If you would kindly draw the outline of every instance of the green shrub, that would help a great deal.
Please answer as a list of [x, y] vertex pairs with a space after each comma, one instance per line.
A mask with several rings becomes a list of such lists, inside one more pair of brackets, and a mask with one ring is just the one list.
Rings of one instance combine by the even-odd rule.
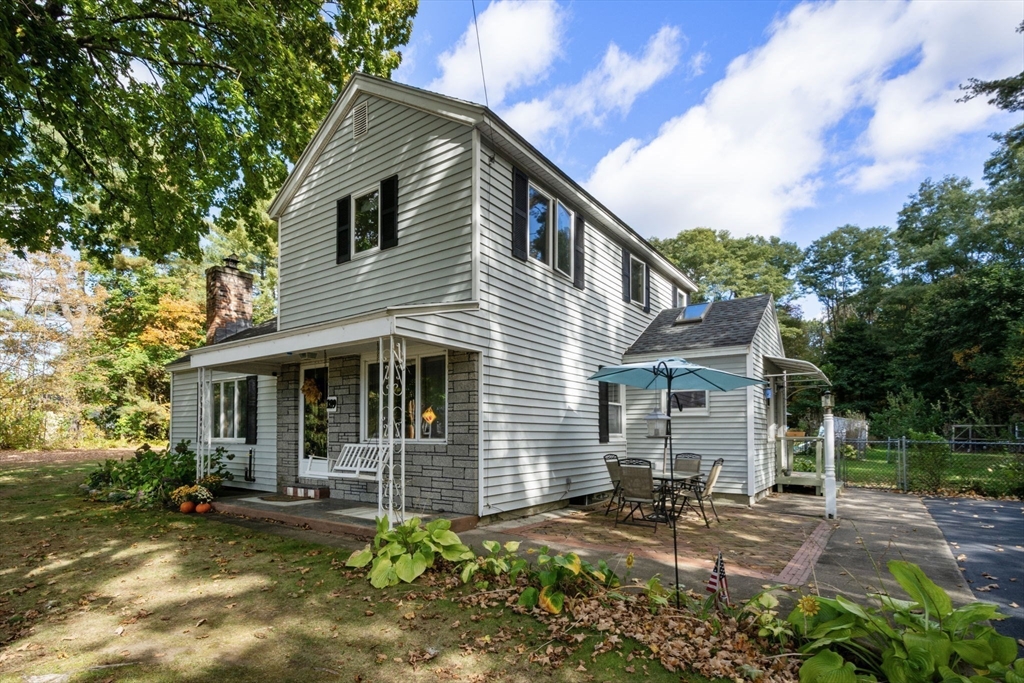
[[[165, 505], [170, 502], [171, 493], [179, 487], [194, 485], [196, 481], [196, 453], [190, 449], [190, 441], [182, 441], [172, 449], [155, 451], [147, 443], [137, 450], [132, 458], [122, 461], [109, 459], [88, 475], [84, 486], [96, 495], [103, 495], [109, 500], [131, 500], [142, 506]], [[210, 457], [211, 474], [216, 480], [233, 479], [232, 475], [224, 469], [223, 461], [226, 451], [219, 446]]]
[[460, 562], [474, 559], [474, 554], [450, 529], [451, 521], [443, 519], [437, 519], [423, 526], [419, 518], [412, 518], [389, 530], [387, 518], [377, 518], [377, 527], [372, 550], [369, 543], [363, 550], [354, 552], [347, 561], [346, 566], [360, 568], [372, 563], [369, 575], [370, 584], [379, 589], [396, 585], [400, 582], [411, 583], [433, 564], [437, 555], [451, 562]]
[[948, 473], [953, 461], [953, 456], [948, 442], [942, 437], [933, 433], [922, 433], [911, 430], [910, 437], [911, 443], [908, 448], [908, 460], [911, 489], [915, 491], [939, 491], [946, 482]]
[[1014, 638], [1000, 635], [985, 622], [1003, 618], [995, 604], [976, 602], [954, 609], [948, 594], [930, 580], [918, 566], [909, 562], [892, 560], [888, 564], [889, 572], [912, 599], [906, 602], [884, 594], [875, 596], [881, 607], [864, 607], [839, 596], [833, 599], [810, 596], [803, 597], [788, 618], [793, 630], [807, 642], [800, 650], [813, 656], [804, 662], [800, 671], [800, 683], [853, 683], [882, 679], [894, 683], [990, 683], [1001, 678], [1008, 683], [1023, 683], [1014, 677], [1017, 669], [1024, 675], [1024, 664], [1019, 660], [1010, 668], [1018, 651]]

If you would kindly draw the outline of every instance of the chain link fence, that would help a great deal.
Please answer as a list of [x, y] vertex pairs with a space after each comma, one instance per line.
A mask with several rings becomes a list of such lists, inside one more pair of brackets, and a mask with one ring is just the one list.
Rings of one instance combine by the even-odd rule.
[[1024, 442], [1013, 441], [913, 440], [904, 437], [899, 439], [876, 440], [862, 439], [836, 439], [837, 476], [846, 486], [883, 488], [926, 493], [973, 493], [984, 496], [1024, 498]]

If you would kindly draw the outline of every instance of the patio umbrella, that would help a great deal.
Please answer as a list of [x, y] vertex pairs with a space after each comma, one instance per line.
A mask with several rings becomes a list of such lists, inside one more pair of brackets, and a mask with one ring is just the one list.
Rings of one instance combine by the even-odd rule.
[[[694, 390], [725, 391], [764, 384], [764, 381], [702, 366], [680, 358], [667, 358], [658, 360], [604, 367], [592, 375], [589, 380], [620, 384], [643, 389], [666, 391], [669, 396], [667, 414], [669, 418], [666, 434], [670, 469], [670, 486], [674, 487], [674, 457], [672, 445], [671, 412], [672, 407], [671, 394], [673, 390]], [[675, 521], [669, 516], [672, 528], [675, 569], [676, 603], [680, 607], [677, 538]]]

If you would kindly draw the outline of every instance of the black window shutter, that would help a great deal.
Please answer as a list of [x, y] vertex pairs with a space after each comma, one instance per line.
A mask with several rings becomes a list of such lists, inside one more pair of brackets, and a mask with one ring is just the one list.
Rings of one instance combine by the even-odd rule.
[[671, 307], [674, 308], [678, 307], [678, 291], [677, 286], [673, 284], [672, 288], [672, 292]]
[[518, 169], [513, 168], [512, 237], [512, 256], [524, 262], [528, 259], [528, 192], [529, 182], [528, 177]]
[[257, 444], [257, 419], [258, 397], [258, 376], [252, 375], [246, 377], [247, 388], [246, 425], [245, 444]]
[[582, 216], [577, 213], [575, 217], [573, 280], [574, 287], [585, 290], [585, 222]]
[[628, 250], [624, 248], [622, 250], [622, 292], [624, 301], [628, 304], [631, 300], [630, 291], [630, 268], [631, 256]]
[[351, 257], [351, 196], [347, 196], [337, 201], [337, 208], [336, 249], [336, 263], [340, 264], [349, 261]]
[[644, 293], [644, 312], [650, 312], [651, 308], [650, 303], [650, 266], [645, 264], [644, 269], [645, 284]]
[[[609, 383], [605, 382], [599, 382], [599, 442], [603, 444], [609, 442]], [[599, 365], [599, 370], [603, 367]]]
[[381, 189], [380, 230], [380, 246], [382, 250], [398, 246], [398, 176], [394, 175], [380, 182]]

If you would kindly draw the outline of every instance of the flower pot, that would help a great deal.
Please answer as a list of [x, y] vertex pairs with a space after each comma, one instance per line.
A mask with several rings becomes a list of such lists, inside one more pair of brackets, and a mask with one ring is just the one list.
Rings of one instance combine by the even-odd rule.
[[201, 503], [195, 506], [195, 511], [200, 514], [204, 514], [210, 512], [213, 508], [210, 503]]
[[181, 503], [179, 508], [180, 512], [185, 513], [190, 513], [196, 510], [196, 506], [194, 502], [189, 501]]

